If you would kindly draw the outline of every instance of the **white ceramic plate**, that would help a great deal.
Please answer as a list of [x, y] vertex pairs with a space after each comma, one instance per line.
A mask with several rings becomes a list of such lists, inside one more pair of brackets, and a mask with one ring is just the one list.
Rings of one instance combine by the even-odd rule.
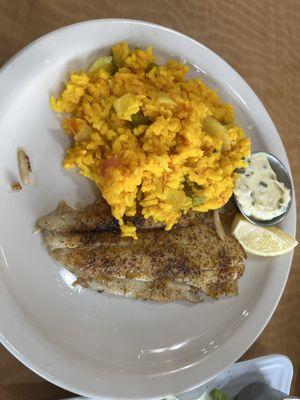
[[[5, 65], [0, 74], [1, 99], [0, 108], [0, 236], [1, 240], [0, 321], [1, 341], [21, 362], [50, 381], [72, 391], [92, 397], [132, 399], [143, 399], [157, 398], [170, 393], [178, 393], [204, 382], [240, 357], [260, 333], [274, 311], [284, 288], [293, 254], [271, 259], [249, 257], [245, 275], [240, 281], [240, 293], [238, 297], [210, 304], [194, 305], [180, 303], [158, 304], [98, 294], [91, 291], [74, 289], [70, 283], [70, 275], [49, 257], [39, 235], [33, 235], [32, 230], [37, 217], [54, 209], [59, 201], [64, 199], [72, 204], [90, 202], [95, 196], [91, 183], [75, 174], [65, 172], [60, 165], [68, 139], [61, 131], [59, 120], [49, 108], [48, 99], [50, 94], [56, 94], [70, 71], [86, 67], [89, 62], [116, 42], [125, 40], [136, 46], [154, 46], [162, 61], [171, 56], [179, 57], [194, 66], [192, 74], [201, 76], [205, 82], [217, 88], [222, 97], [234, 104], [238, 121], [253, 141], [253, 148], [268, 151], [276, 155], [289, 167], [287, 158], [280, 138], [269, 116], [257, 97], [241, 77], [218, 56], [199, 43], [177, 32], [149, 23], [125, 20], [96, 20], [73, 25], [51, 33], [29, 45]], [[17, 174], [16, 149], [21, 146], [29, 153], [36, 182], [20, 192], [11, 192], [9, 183]], [[281, 227], [291, 234], [295, 233], [295, 205]]]

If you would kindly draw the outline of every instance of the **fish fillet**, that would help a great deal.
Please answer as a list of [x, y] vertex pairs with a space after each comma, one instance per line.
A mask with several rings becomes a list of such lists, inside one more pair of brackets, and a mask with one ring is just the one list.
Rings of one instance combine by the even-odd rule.
[[135, 241], [130, 238], [123, 238], [115, 234], [92, 233], [77, 235], [78, 246], [74, 248], [55, 248], [46, 237], [46, 243], [52, 247], [51, 255], [69, 269], [79, 268], [86, 271], [95, 280], [105, 277], [151, 281], [158, 279], [169, 279], [184, 283], [201, 288], [208, 282], [226, 281], [238, 279], [242, 275], [244, 268], [244, 252], [240, 250], [240, 246], [234, 238], [227, 236], [225, 241], [221, 242], [213, 228], [202, 224], [195, 226], [174, 229], [170, 231], [160, 230], [154, 230], [140, 233], [139, 239]]
[[[204, 301], [208, 301], [211, 297], [218, 298], [222, 296], [233, 296], [237, 295], [237, 281], [224, 282], [216, 287], [213, 284], [209, 289], [210, 296], [209, 296], [197, 288], [185, 284], [164, 280], [166, 281], [158, 280], [149, 282], [118, 279], [109, 279], [95, 280], [78, 277], [80, 278], [74, 283], [79, 285], [103, 292], [104, 291], [111, 294], [146, 300], [165, 302], [176, 301], [189, 301], [194, 303], [198, 303]], [[79, 276], [80, 271], [77, 271]]]
[[[37, 220], [36, 225], [41, 230], [69, 231], [84, 232], [92, 231], [107, 232], [119, 232], [118, 221], [112, 217], [109, 205], [102, 199], [92, 204], [77, 210], [69, 206], [65, 202], [61, 202], [58, 206], [56, 210], [47, 215], [41, 217]], [[183, 215], [177, 224], [177, 226], [188, 226], [192, 224], [201, 222], [204, 223], [213, 224], [213, 217], [212, 213], [198, 213], [191, 211], [185, 215]], [[138, 230], [164, 228], [164, 224], [160, 222], [155, 222], [150, 219], [145, 219], [140, 215], [133, 217], [126, 217], [125, 222], [131, 221], [136, 226]]]
[[111, 217], [108, 207], [102, 200], [92, 205], [76, 210], [62, 202], [54, 212], [38, 219], [37, 226], [42, 230], [44, 241], [53, 257], [77, 276], [80, 283], [94, 289], [124, 296], [157, 301], [170, 301], [185, 300], [198, 303], [209, 297], [216, 298], [236, 295], [238, 290], [237, 281], [244, 271], [245, 254], [241, 246], [233, 237], [226, 235], [225, 240], [220, 240], [212, 224], [213, 218], [211, 213], [190, 213], [183, 217], [171, 231], [164, 231], [163, 225], [139, 218], [134, 219], [139, 231], [139, 240], [121, 237], [115, 220]]

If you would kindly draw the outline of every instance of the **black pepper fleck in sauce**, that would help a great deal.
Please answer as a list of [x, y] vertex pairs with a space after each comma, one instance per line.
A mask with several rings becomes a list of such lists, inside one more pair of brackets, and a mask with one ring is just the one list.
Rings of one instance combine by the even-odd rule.
[[236, 167], [235, 172], [240, 174], [244, 174], [246, 170], [245, 168], [237, 168]]
[[262, 181], [261, 182], [260, 180], [259, 185], [265, 188], [269, 187], [268, 186], [268, 184]]

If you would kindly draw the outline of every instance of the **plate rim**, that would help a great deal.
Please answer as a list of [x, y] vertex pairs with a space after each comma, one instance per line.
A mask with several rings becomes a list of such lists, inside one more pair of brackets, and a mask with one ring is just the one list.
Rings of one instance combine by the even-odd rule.
[[[105, 18], [101, 19], [93, 19], [82, 21], [64, 26], [58, 29], [53, 30], [38, 38], [31, 42], [21, 49], [1, 66], [0, 71], [0, 79], [8, 67], [19, 57], [29, 49], [38, 43], [62, 31], [89, 24], [105, 22], [117, 22], [131, 24], [135, 24], [158, 29], [169, 32], [175, 36], [182, 36], [185, 40], [193, 42], [215, 57], [215, 59], [221, 61], [223, 65], [226, 65], [245, 86], [249, 92], [255, 99], [264, 112], [265, 116], [269, 120], [275, 131], [281, 144], [285, 158], [284, 162], [290, 174], [293, 187], [294, 187], [290, 166], [283, 143], [277, 129], [270, 116], [260, 99], [255, 93], [251, 87], [239, 73], [228, 63], [216, 53], [204, 45], [193, 38], [178, 31], [155, 23], [134, 19], [112, 18]], [[271, 318], [279, 302], [287, 282], [292, 262], [294, 251], [288, 254], [286, 272], [281, 286], [278, 291], [274, 302], [268, 307], [269, 311], [265, 313], [260, 324], [260, 329], [256, 330], [256, 334], [251, 336], [252, 340], [247, 340], [245, 344], [239, 346], [242, 350], [231, 352], [229, 357], [227, 353], [226, 362], [224, 362], [225, 357], [223, 353], [220, 363], [221, 365], [214, 374], [199, 382], [184, 388], [184, 391], [191, 390], [199, 386], [199, 383], [204, 384], [226, 368], [229, 365], [233, 363], [252, 345], [262, 332]], [[91, 397], [95, 396], [95, 393], [90, 393], [87, 391], [78, 390], [77, 387], [51, 375], [42, 368], [34, 364], [29, 358], [22, 355], [9, 341], [0, 331], [0, 341], [5, 348], [27, 367], [40, 376], [52, 383], [66, 390], [86, 396]], [[296, 231], [296, 224], [297, 216], [295, 195], [294, 195], [291, 210], [294, 215], [290, 223], [292, 234], [295, 235]], [[117, 398], [122, 399], [132, 399], [132, 397], [101, 397], [109, 399]], [[147, 397], [147, 396], [143, 399], [153, 399], [158, 398], [153, 396]], [[190, 367], [195, 371], [197, 364]], [[237, 335], [236, 331], [233, 336]]]

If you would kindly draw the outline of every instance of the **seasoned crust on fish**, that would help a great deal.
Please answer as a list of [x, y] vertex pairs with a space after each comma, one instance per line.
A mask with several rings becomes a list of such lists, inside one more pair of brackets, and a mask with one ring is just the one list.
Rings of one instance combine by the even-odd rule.
[[[69, 206], [64, 202], [60, 203], [55, 211], [39, 218], [36, 223], [37, 227], [43, 230], [50, 230], [68, 232], [66, 231], [86, 232], [90, 231], [107, 232], [119, 232], [119, 228], [117, 220], [111, 216], [110, 206], [102, 199], [92, 204], [77, 210]], [[199, 213], [190, 211], [178, 221], [177, 226], [188, 226], [195, 223], [204, 223], [213, 224], [213, 213]], [[134, 217], [126, 217], [124, 222], [132, 222], [137, 228], [139, 230], [155, 229], [164, 228], [164, 224], [160, 222], [155, 222], [150, 219], [145, 219], [141, 214]]]
[[[148, 282], [142, 281], [138, 281], [127, 279], [103, 278], [99, 280], [86, 279], [81, 277], [73, 284], [78, 284], [82, 286], [103, 292], [104, 291], [111, 294], [140, 299], [164, 302], [177, 301], [189, 301], [194, 303], [198, 303], [204, 301], [208, 301], [210, 297], [217, 298], [224, 296], [235, 296], [237, 293], [237, 281], [224, 282], [217, 285], [212, 285], [207, 287], [207, 291], [209, 296], [202, 291], [195, 287], [181, 283], [175, 282], [168, 280], [157, 280]], [[79, 276], [82, 271], [72, 271]]]
[[[105, 278], [104, 277], [100, 280], [85, 279], [81, 277], [78, 279], [78, 283], [82, 286], [103, 292], [104, 291], [108, 293], [127, 297], [140, 298], [144, 300], [160, 301], [164, 302], [175, 301], [182, 301], [186, 300], [191, 302], [198, 303], [206, 299], [206, 295], [198, 289], [185, 284], [164, 280], [158, 280], [146, 282], [144, 281], [138, 281], [127, 279]], [[81, 271], [77, 271], [77, 275], [79, 276]]]
[[237, 280], [243, 274], [246, 255], [238, 242], [233, 237], [226, 235], [224, 240], [220, 240], [213, 225], [213, 213], [190, 213], [183, 217], [171, 231], [165, 231], [162, 225], [139, 217], [135, 219], [139, 232], [139, 240], [121, 237], [115, 221], [111, 216], [107, 205], [102, 200], [94, 204], [75, 211], [63, 201], [54, 212], [38, 220], [37, 225], [43, 232], [44, 241], [53, 257], [76, 275], [81, 283], [88, 287], [110, 293], [131, 297], [157, 301], [166, 301], [185, 300], [198, 303], [209, 297], [214, 298], [236, 295], [238, 289]]
[[[196, 226], [174, 229], [169, 232], [163, 230], [140, 232], [139, 240], [135, 241], [130, 238], [123, 238], [114, 234], [93, 233], [85, 234], [77, 234], [78, 246], [74, 248], [55, 248], [50, 252], [55, 258], [69, 269], [76, 267], [87, 271], [93, 279], [97, 279], [97, 275], [125, 279], [144, 280], [148, 281], [158, 279], [171, 279], [201, 288], [203, 284], [203, 280], [211, 282], [237, 279], [243, 274], [245, 254], [238, 242], [234, 238], [227, 236], [224, 241], [220, 241], [214, 229], [208, 226], [201, 224]], [[50, 242], [46, 235], [46, 242], [51, 246]]]

